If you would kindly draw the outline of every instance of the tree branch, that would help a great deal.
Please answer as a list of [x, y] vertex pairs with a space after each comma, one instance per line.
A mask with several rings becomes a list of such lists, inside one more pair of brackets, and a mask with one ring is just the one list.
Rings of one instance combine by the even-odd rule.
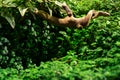
[[88, 26], [91, 19], [98, 18], [96, 17], [103, 16], [109, 16], [110, 14], [106, 12], [102, 11], [90, 10], [87, 14], [87, 15], [81, 18], [75, 18], [72, 13], [72, 12], [69, 7], [65, 4], [61, 4], [61, 5], [66, 11], [68, 16], [67, 16], [64, 18], [58, 18], [50, 15], [46, 12], [41, 10], [36, 9], [35, 12], [35, 14], [39, 15], [39, 16], [48, 21], [56, 25], [63, 26], [67, 26], [65, 27], [69, 26], [67, 27], [80, 28], [86, 26]]

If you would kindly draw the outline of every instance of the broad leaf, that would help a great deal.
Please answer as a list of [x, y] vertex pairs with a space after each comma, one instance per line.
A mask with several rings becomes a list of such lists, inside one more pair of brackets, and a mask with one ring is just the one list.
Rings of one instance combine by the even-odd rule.
[[62, 7], [63, 4], [67, 4], [64, 2], [65, 3], [61, 3], [57, 1], [55, 1], [55, 4], [61, 7]]
[[0, 7], [2, 7], [2, 0], [0, 0]]
[[13, 29], [15, 26], [15, 20], [13, 16], [12, 17], [12, 13], [7, 12], [7, 10], [3, 12], [1, 12], [1, 16], [5, 18], [9, 23]]
[[44, 1], [42, 0], [36, 0], [41, 3], [42, 2]]
[[21, 6], [18, 7], [19, 13], [20, 11], [21, 16], [24, 16], [28, 8], [25, 8], [25, 7], [21, 5]]
[[7, 7], [16, 7], [17, 5], [14, 1], [16, 0], [2, 0], [4, 1], [0, 1], [2, 4], [2, 6]]

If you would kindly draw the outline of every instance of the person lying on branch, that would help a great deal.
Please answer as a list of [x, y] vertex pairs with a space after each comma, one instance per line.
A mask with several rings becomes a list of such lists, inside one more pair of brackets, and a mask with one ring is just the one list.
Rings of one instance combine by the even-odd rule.
[[73, 28], [82, 28], [89, 25], [90, 20], [96, 18], [100, 16], [109, 16], [111, 15], [107, 12], [102, 11], [90, 10], [87, 14], [87, 15], [81, 18], [76, 18], [74, 17], [72, 12], [68, 5], [65, 3], [61, 3], [57, 2], [57, 6], [59, 3], [59, 7], [60, 5], [64, 10], [65, 8], [65, 10], [67, 14], [68, 15], [64, 18], [60, 18], [49, 15], [48, 13], [42, 10], [35, 9], [34, 13], [38, 15], [49, 22], [59, 26], [63, 26]]

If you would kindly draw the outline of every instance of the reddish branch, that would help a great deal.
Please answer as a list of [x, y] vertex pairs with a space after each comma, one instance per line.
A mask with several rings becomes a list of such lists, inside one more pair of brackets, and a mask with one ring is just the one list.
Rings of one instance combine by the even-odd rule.
[[35, 11], [35, 15], [36, 14], [40, 16], [44, 19], [56, 25], [63, 26], [72, 27], [76, 28], [80, 28], [86, 26], [90, 25], [89, 24], [89, 21], [92, 19], [97, 18], [99, 16], [109, 16], [110, 14], [106, 12], [102, 11], [90, 10], [87, 14], [87, 15], [81, 18], [76, 18], [74, 17], [72, 12], [70, 8], [65, 4], [62, 5], [63, 9], [65, 9], [66, 13], [67, 11], [67, 16], [64, 18], [59, 18], [52, 16], [51, 16], [46, 12], [45, 11], [36, 9]]

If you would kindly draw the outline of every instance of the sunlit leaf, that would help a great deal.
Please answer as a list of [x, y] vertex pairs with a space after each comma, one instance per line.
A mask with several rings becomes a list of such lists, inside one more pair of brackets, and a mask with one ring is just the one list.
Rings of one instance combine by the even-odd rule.
[[7, 7], [16, 7], [17, 5], [17, 4], [13, 2], [16, 0], [3, 0], [2, 2], [2, 6]]
[[43, 2], [43, 0], [36, 0], [39, 2]]
[[0, 0], [0, 7], [2, 7], [2, 0]]
[[115, 44], [115, 45], [120, 46], [120, 41], [117, 41]]
[[18, 7], [19, 13], [20, 11], [21, 16], [24, 16], [28, 8], [25, 8], [25, 7], [21, 5], [21, 6]]
[[52, 15], [52, 9], [48, 8], [50, 15], [51, 17]]
[[63, 4], [58, 1], [55, 1], [55, 4], [61, 7], [62, 7]]

